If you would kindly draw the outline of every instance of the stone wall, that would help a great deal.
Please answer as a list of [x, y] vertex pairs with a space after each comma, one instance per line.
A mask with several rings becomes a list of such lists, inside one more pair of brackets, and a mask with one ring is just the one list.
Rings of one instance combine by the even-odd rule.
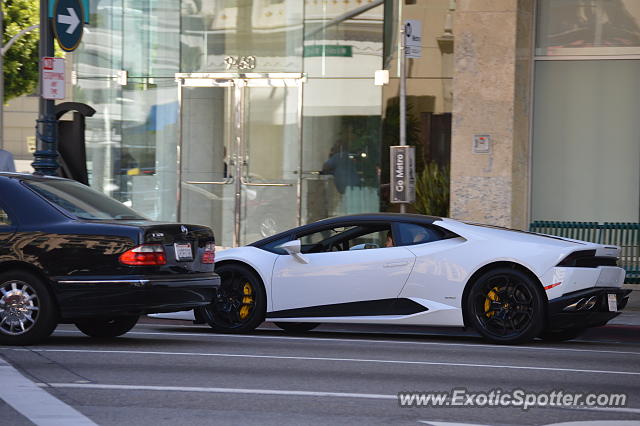
[[[527, 227], [529, 210], [530, 118], [533, 33], [533, 0], [459, 0], [457, 4], [454, 28], [456, 43], [454, 55], [451, 191], [451, 216], [460, 219], [523, 229]], [[487, 135], [491, 136], [490, 153], [473, 153], [473, 135]]]

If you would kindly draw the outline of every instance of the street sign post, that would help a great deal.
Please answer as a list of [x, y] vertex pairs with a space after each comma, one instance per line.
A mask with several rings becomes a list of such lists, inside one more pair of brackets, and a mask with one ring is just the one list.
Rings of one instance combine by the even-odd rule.
[[63, 58], [45, 57], [41, 61], [42, 84], [42, 98], [49, 100], [60, 100], [65, 98], [65, 66]]
[[390, 182], [391, 183], [390, 198], [390, 203], [411, 203], [415, 202], [415, 147], [404, 145], [399, 146], [390, 146], [391, 173]]
[[406, 57], [409, 58], [421, 58], [422, 48], [422, 24], [420, 20], [405, 20], [405, 35]]
[[82, 38], [84, 22], [84, 12], [83, 7], [79, 0], [55, 0], [53, 20], [53, 30], [56, 38], [61, 48], [66, 51], [72, 51], [77, 48]]

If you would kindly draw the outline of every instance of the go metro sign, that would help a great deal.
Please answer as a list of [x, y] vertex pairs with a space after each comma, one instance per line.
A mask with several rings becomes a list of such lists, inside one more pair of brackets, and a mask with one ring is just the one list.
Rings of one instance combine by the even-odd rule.
[[390, 146], [391, 176], [390, 182], [391, 182], [390, 203], [411, 203], [415, 201], [415, 147], [403, 145], [405, 146]]
[[77, 48], [82, 38], [83, 32], [84, 22], [88, 20], [88, 1], [72, 0], [54, 0], [53, 7], [49, 12], [53, 23], [53, 30], [56, 38], [61, 48], [66, 51], [72, 51]]

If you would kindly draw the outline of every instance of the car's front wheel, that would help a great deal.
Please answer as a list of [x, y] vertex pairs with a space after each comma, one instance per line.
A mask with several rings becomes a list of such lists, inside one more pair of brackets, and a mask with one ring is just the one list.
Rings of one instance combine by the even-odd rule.
[[276, 326], [287, 332], [294, 333], [303, 333], [312, 330], [321, 324], [317, 323], [292, 322], [291, 322], [273, 322]]
[[467, 317], [471, 324], [483, 337], [495, 343], [506, 344], [514, 344], [521, 343], [531, 340], [540, 334], [545, 324], [544, 313], [545, 298], [540, 285], [524, 273], [518, 270], [509, 268], [496, 268], [485, 273], [474, 283], [467, 299], [466, 307]]
[[47, 286], [37, 276], [25, 271], [11, 271], [0, 274], [0, 344], [9, 345], [28, 345], [33, 344], [49, 336], [57, 326], [57, 313], [53, 298]]
[[266, 293], [261, 279], [254, 271], [247, 267], [239, 264], [226, 264], [216, 268], [216, 273], [221, 277], [221, 284], [214, 300], [209, 306], [202, 308], [200, 312], [208, 324], [217, 331], [227, 333], [239, 333], [252, 331], [264, 321], [266, 309]]
[[79, 320], [75, 322], [76, 327], [82, 332], [90, 337], [103, 338], [114, 338], [123, 335], [132, 329], [138, 321], [139, 317], [137, 316], [124, 316], [126, 317], [102, 318], [91, 318]]

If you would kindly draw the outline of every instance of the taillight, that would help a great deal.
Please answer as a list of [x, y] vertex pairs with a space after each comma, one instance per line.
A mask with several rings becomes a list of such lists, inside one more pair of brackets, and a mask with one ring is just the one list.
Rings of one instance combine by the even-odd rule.
[[119, 259], [122, 264], [134, 266], [142, 266], [165, 265], [167, 262], [164, 249], [161, 245], [153, 244], [144, 244], [129, 250], [120, 255]]
[[204, 264], [213, 264], [215, 261], [215, 243], [211, 242], [207, 242], [205, 245], [205, 249], [202, 256], [201, 262]]

